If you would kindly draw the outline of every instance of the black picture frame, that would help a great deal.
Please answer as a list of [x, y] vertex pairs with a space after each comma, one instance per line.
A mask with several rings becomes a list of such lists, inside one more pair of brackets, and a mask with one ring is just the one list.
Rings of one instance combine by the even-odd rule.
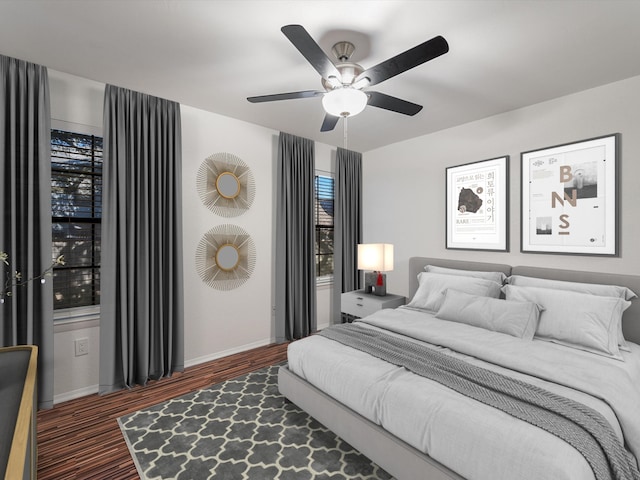
[[618, 164], [620, 133], [612, 134], [521, 153], [521, 252], [574, 255], [603, 256], [619, 256], [619, 207]]
[[477, 250], [505, 252], [509, 252], [509, 155], [489, 159], [446, 168], [446, 249]]

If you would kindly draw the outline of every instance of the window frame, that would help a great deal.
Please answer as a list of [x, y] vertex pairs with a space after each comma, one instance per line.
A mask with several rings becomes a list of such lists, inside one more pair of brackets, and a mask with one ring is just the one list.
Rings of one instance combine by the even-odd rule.
[[[68, 330], [74, 324], [82, 324], [82, 326], [90, 327], [99, 325], [100, 313], [100, 303], [90, 305], [85, 305], [54, 309], [53, 313], [53, 317], [55, 325], [54, 332], [62, 328], [62, 331]], [[52, 119], [51, 125], [52, 139], [54, 130], [62, 131], [81, 135], [98, 137], [103, 140], [103, 133], [101, 128]], [[73, 221], [73, 217], [55, 217], [52, 204], [51, 220], [53, 225], [57, 220], [69, 218]], [[78, 223], [89, 223], [81, 217], [80, 216]], [[96, 268], [100, 269], [100, 265], [92, 265], [87, 268]], [[97, 225], [102, 226], [101, 216]], [[52, 182], [54, 173], [52, 168]], [[90, 222], [96, 225], [95, 221]]]
[[[318, 177], [325, 177], [331, 179], [332, 189], [332, 202], [335, 207], [335, 176], [333, 172], [316, 169], [314, 175], [314, 256], [316, 267], [316, 286], [328, 285], [333, 283], [333, 276], [335, 267], [334, 256], [334, 251], [335, 239], [334, 235], [335, 229], [335, 208], [334, 209], [334, 214], [330, 216], [332, 221], [330, 226], [320, 225], [318, 221], [319, 206], [317, 201], [319, 200], [317, 187]], [[327, 255], [319, 252], [318, 237], [319, 229], [330, 229], [332, 233], [331, 249], [332, 263], [332, 267], [331, 274], [323, 275], [318, 275], [317, 267], [318, 263], [318, 257], [321, 255]]]

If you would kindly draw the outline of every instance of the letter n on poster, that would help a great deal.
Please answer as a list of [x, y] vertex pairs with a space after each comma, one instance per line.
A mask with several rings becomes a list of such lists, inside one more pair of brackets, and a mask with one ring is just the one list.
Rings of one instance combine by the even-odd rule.
[[521, 233], [521, 252], [526, 253], [550, 253], [617, 256], [618, 252], [617, 189], [617, 146], [619, 142], [619, 133], [607, 136], [521, 153], [521, 180], [522, 192]]
[[509, 155], [497, 158], [446, 168], [446, 248], [453, 249], [508, 251], [508, 187]]

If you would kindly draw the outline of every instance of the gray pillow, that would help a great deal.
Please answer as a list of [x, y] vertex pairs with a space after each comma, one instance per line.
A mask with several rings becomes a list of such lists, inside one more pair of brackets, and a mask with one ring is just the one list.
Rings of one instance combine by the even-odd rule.
[[[570, 291], [608, 297], [618, 297], [627, 300], [631, 300], [637, 297], [636, 293], [626, 287], [613, 285], [584, 283], [545, 279], [516, 275], [512, 275], [506, 279], [508, 284], [519, 286], [527, 286], [560, 290]], [[620, 322], [618, 333], [618, 344], [625, 350], [629, 351], [624, 338], [622, 328], [622, 322]]]
[[536, 333], [536, 338], [553, 342], [622, 360], [618, 345], [618, 331], [624, 310], [630, 306], [630, 302], [623, 298], [615, 297], [607, 297], [564, 290], [555, 290], [544, 288], [507, 285], [503, 289], [507, 300], [534, 302], [543, 308]]
[[442, 304], [445, 292], [449, 287], [463, 292], [480, 296], [484, 296], [498, 298], [501, 292], [501, 284], [488, 280], [479, 278], [422, 272], [418, 274], [418, 280], [419, 286], [412, 300], [407, 306], [427, 310], [433, 312], [437, 312]]
[[443, 274], [456, 275], [471, 277], [481, 278], [493, 281], [502, 284], [507, 277], [503, 272], [476, 271], [441, 267], [430, 265], [426, 265], [423, 269], [427, 272]]
[[511, 335], [526, 340], [532, 340], [536, 331], [540, 315], [541, 309], [536, 303], [530, 302], [512, 301], [480, 296], [472, 295], [452, 289], [448, 289], [443, 303], [435, 316], [440, 319], [463, 323], [493, 331]]

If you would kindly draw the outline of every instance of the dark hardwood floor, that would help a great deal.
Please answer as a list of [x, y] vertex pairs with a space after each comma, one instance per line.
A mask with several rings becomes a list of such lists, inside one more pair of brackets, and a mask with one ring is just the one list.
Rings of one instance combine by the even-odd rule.
[[139, 479], [138, 475], [117, 422], [118, 417], [158, 403], [249, 372], [285, 360], [287, 344], [262, 347], [185, 369], [183, 373], [174, 374], [171, 378], [153, 382], [146, 386], [118, 392], [103, 396], [92, 395], [59, 404], [50, 410], [38, 412], [38, 480], [130, 480]]

